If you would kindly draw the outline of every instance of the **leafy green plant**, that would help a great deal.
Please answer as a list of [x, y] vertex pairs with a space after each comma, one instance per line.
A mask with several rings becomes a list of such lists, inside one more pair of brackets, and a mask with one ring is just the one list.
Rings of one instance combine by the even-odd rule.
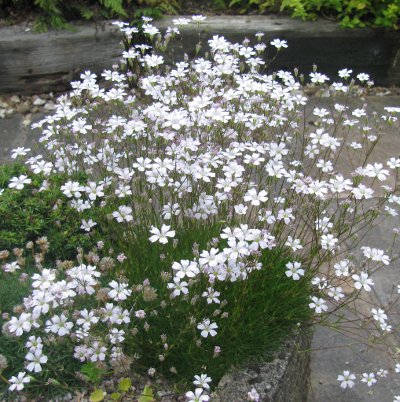
[[29, 16], [32, 14], [35, 18], [34, 25], [36, 31], [41, 32], [46, 31], [49, 27], [57, 29], [66, 28], [72, 28], [68, 21], [79, 19], [90, 20], [118, 18], [134, 19], [143, 16], [158, 18], [167, 13], [172, 14], [176, 13], [179, 8], [178, 0], [85, 0], [81, 1], [75, 0], [68, 1], [58, 0], [0, 0], [0, 17], [7, 19], [16, 20], [20, 19], [24, 15]]
[[283, 12], [288, 10], [293, 17], [304, 19], [314, 19], [318, 16], [328, 16], [337, 20], [342, 27], [351, 28], [370, 27], [379, 27], [399, 29], [400, 7], [400, 0], [379, 0], [375, 1], [367, 0], [269, 0], [231, 0], [228, 7], [236, 9], [241, 13], [245, 13], [256, 10], [261, 13], [270, 12]]

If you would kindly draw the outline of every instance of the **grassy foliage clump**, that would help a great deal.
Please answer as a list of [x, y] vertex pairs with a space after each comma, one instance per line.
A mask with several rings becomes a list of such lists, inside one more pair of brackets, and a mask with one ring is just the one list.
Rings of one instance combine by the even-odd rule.
[[[42, 188], [46, 177], [42, 175], [32, 175], [32, 183], [21, 190], [6, 187], [12, 177], [29, 174], [26, 166], [16, 163], [0, 167], [0, 189], [5, 189], [0, 197], [0, 250], [11, 250], [16, 247], [25, 246], [27, 242], [34, 241], [39, 237], [46, 236], [51, 245], [49, 258], [71, 258], [75, 256], [77, 247], [90, 248], [94, 240], [80, 228], [82, 218], [78, 212], [65, 202], [59, 186], [63, 181], [63, 175], [54, 175], [47, 182], [46, 189]], [[83, 173], [80, 179], [84, 179]]]

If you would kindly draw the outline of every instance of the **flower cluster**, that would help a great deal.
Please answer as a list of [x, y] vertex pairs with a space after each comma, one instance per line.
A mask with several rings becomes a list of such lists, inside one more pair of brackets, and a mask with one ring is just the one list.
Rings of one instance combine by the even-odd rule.
[[[26, 152], [15, 150], [24, 160], [33, 175], [42, 174], [50, 181], [52, 173], [66, 173], [69, 178], [59, 187], [71, 206], [81, 212], [100, 211], [101, 220], [82, 219], [80, 229], [89, 233], [100, 227], [107, 232], [112, 246], [124, 255], [117, 260], [124, 266], [124, 275], [112, 270], [116, 264], [92, 254], [88, 265], [81, 262], [64, 270], [43, 267], [31, 277], [32, 292], [23, 302], [21, 315], [12, 316], [4, 329], [13, 336], [27, 336], [26, 371], [38, 374], [50, 358], [41, 338], [29, 333], [41, 331], [46, 337], [69, 338], [73, 344], [73, 357], [81, 362], [109, 362], [115, 369], [119, 360], [139, 359], [140, 350], [131, 351], [140, 331], [150, 337], [159, 318], [158, 339], [147, 346], [160, 365], [168, 361], [171, 343], [180, 344], [189, 332], [194, 346], [211, 352], [212, 358], [221, 358], [221, 332], [231, 316], [237, 318], [231, 325], [237, 326], [244, 311], [230, 310], [229, 289], [243, 289], [237, 294], [246, 297], [245, 284], [258, 274], [268, 271], [265, 256], [280, 255], [279, 279], [296, 289], [304, 285], [306, 296], [304, 306], [309, 316], [314, 313], [316, 322], [327, 322], [325, 315], [357, 302], [359, 295], [372, 290], [374, 273], [397, 258], [392, 249], [384, 250], [359, 244], [357, 234], [369, 227], [379, 215], [395, 215], [400, 199], [397, 195], [400, 159], [395, 156], [379, 163], [369, 159], [383, 129], [396, 123], [399, 108], [387, 108], [382, 116], [369, 116], [366, 107], [349, 104], [346, 95], [356, 85], [371, 84], [365, 73], [351, 79], [351, 70], [340, 70], [337, 81], [329, 86], [331, 106], [311, 106], [298, 72], [281, 71], [271, 74], [265, 73], [265, 52], [278, 52], [288, 44], [278, 38], [265, 44], [258, 33], [255, 45], [232, 43], [217, 34], [208, 41], [209, 57], [199, 57], [167, 66], [165, 54], [158, 51], [179, 35], [179, 25], [203, 22], [199, 16], [191, 20], [180, 19], [163, 35], [145, 18], [143, 32], [155, 46], [137, 44], [132, 40], [135, 29], [124, 23], [117, 23], [125, 35], [126, 50], [123, 54], [122, 69], [107, 70], [99, 77], [87, 70], [73, 85], [71, 93], [60, 98], [54, 115], [46, 117], [33, 127], [41, 129], [41, 154], [28, 157]], [[384, 336], [394, 329], [384, 307], [376, 304], [369, 315], [360, 317], [364, 326], [369, 325], [375, 336]], [[181, 332], [172, 340], [164, 333], [169, 327], [159, 317], [164, 313], [169, 318], [181, 308], [189, 312], [182, 321]], [[209, 377], [204, 374], [195, 377], [195, 391], [185, 393], [189, 401], [208, 401]], [[11, 381], [10, 390], [20, 390], [29, 379], [23, 371]], [[353, 386], [356, 377], [347, 370], [337, 378], [343, 388]], [[11, 178], [9, 188], [19, 190], [31, 182], [28, 176]], [[329, 78], [315, 71], [308, 77], [312, 85], [327, 84]], [[10, 274], [20, 269], [16, 261], [3, 264], [3, 271]], [[376, 381], [374, 373], [364, 373], [361, 380], [371, 387]], [[85, 299], [98, 299], [98, 307], [79, 308]], [[357, 246], [363, 255], [355, 265], [352, 252]], [[259, 400], [258, 390], [252, 389], [246, 397], [250, 400]], [[308, 125], [304, 118], [306, 107], [314, 124]], [[84, 182], [76, 175], [84, 171], [89, 177]], [[173, 365], [168, 371], [177, 373]]]

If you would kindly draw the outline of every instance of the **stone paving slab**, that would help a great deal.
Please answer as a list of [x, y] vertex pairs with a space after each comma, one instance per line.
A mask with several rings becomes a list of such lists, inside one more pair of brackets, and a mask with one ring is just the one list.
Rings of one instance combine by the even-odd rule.
[[[316, 327], [312, 345], [311, 364], [311, 388], [309, 394], [309, 402], [392, 402], [395, 395], [400, 395], [400, 374], [396, 374], [393, 370], [389, 372], [387, 378], [381, 379], [372, 387], [368, 387], [359, 381], [359, 377], [364, 372], [377, 372], [380, 368], [387, 369], [389, 364], [386, 354], [381, 351], [368, 349], [364, 344], [354, 341], [348, 337], [333, 331], [326, 327]], [[395, 261], [374, 274], [373, 279], [376, 284], [373, 289], [376, 297], [384, 303], [388, 300], [388, 290], [400, 283], [400, 261]], [[366, 236], [363, 244], [373, 247], [384, 248], [389, 245], [393, 228], [400, 228], [400, 216], [381, 219]], [[342, 390], [336, 377], [344, 370], [348, 370], [357, 374], [357, 386], [350, 390]], [[389, 318], [395, 324], [400, 324], [400, 306], [396, 306]], [[366, 303], [363, 307], [371, 309]]]
[[[22, 115], [18, 114], [17, 114], [0, 119], [0, 165], [12, 161], [10, 154], [11, 150], [18, 147], [25, 147], [33, 149], [39, 137], [39, 133], [32, 131], [29, 125], [28, 126], [23, 123], [24, 119]], [[43, 114], [36, 114], [32, 116], [32, 122], [36, 122], [43, 118]]]

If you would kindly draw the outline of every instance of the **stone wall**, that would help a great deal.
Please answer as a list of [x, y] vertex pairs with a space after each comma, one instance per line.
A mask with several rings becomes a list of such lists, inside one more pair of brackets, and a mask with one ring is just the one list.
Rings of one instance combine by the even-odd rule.
[[[378, 85], [400, 85], [400, 32], [368, 29], [342, 29], [336, 23], [324, 20], [304, 21], [281, 17], [267, 16], [212, 16], [201, 26], [200, 35], [204, 49], [208, 39], [216, 34], [222, 34], [232, 41], [242, 41], [245, 37], [254, 39], [255, 32], [264, 32], [266, 43], [275, 38], [288, 40], [289, 48], [280, 52], [271, 67], [275, 71], [280, 69], [292, 71], [295, 66], [303, 73], [312, 72], [313, 64], [317, 64], [320, 71], [334, 77], [341, 68], [352, 68], [355, 73], [367, 71]], [[99, 73], [119, 60], [122, 48], [120, 31], [108, 21], [100, 24], [88, 23], [74, 24], [74, 30], [51, 31], [44, 33], [34, 33], [25, 26], [0, 27], [0, 93], [28, 94], [67, 90], [70, 82], [86, 69]], [[180, 60], [184, 53], [193, 54], [193, 49], [199, 38], [199, 32], [195, 23], [181, 28], [183, 35], [182, 40], [178, 40], [175, 49], [176, 60]], [[162, 29], [173, 25], [172, 20], [176, 17], [166, 17], [154, 24]], [[271, 46], [266, 57], [274, 57], [276, 52]]]
[[235, 369], [225, 375], [219, 382], [218, 389], [214, 394], [211, 400], [213, 402], [243, 402], [247, 400], [247, 393], [254, 387], [260, 395], [260, 402], [306, 402], [308, 391], [310, 371], [310, 352], [312, 336], [312, 331], [309, 327], [296, 333], [285, 341], [280, 349], [270, 361], [253, 363], [247, 364], [243, 369]]

